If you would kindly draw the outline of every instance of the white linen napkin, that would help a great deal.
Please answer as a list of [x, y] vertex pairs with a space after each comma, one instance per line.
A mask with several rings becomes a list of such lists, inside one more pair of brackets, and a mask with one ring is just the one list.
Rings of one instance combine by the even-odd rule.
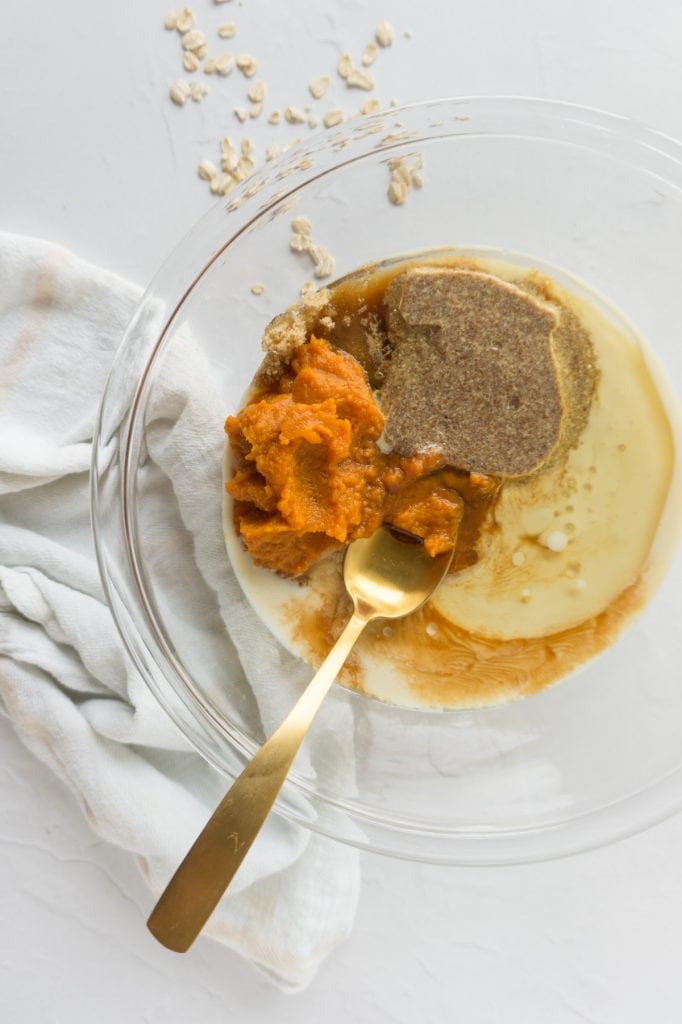
[[[225, 789], [225, 781], [194, 752], [156, 702], [126, 655], [105, 602], [94, 558], [89, 523], [88, 476], [93, 431], [99, 401], [113, 355], [140, 294], [138, 287], [78, 260], [63, 249], [35, 240], [0, 234], [0, 702], [27, 746], [70, 786], [95, 832], [134, 854], [153, 892], [158, 895]], [[282, 989], [299, 990], [311, 980], [321, 960], [352, 929], [359, 889], [358, 852], [272, 816], [205, 931], [255, 963]], [[220, 533], [207, 537], [194, 492], [178, 481], [178, 499], [187, 529], [197, 530], [197, 564], [218, 607], [240, 598], [232, 591], [220, 590], [210, 570]], [[266, 635], [255, 636], [246, 629], [232, 638], [248, 678], [254, 652], [260, 666], [273, 646]], [[157, 456], [166, 473], [173, 474], [173, 452], [161, 446]], [[176, 387], [190, 400], [198, 381], [180, 377]], [[270, 732], [273, 712], [264, 700], [260, 718]], [[254, 685], [256, 703], [271, 694]], [[230, 630], [239, 629], [239, 615], [231, 614]]]

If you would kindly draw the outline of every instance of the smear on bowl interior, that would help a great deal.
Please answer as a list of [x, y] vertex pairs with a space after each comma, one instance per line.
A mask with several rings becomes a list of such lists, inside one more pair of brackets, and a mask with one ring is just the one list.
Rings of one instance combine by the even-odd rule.
[[403, 620], [370, 625], [340, 679], [374, 697], [402, 705], [443, 708], [480, 706], [524, 696], [560, 679], [609, 645], [651, 595], [672, 552], [675, 530], [671, 513], [678, 418], [665, 382], [646, 348], [618, 313], [577, 282], [568, 290], [539, 268], [495, 258], [441, 251], [364, 268], [323, 290], [305, 289], [301, 301], [278, 316], [264, 332], [265, 356], [242, 408], [227, 418], [225, 532], [230, 557], [250, 602], [282, 642], [314, 665], [323, 659], [351, 612], [342, 579], [342, 557], [347, 544], [386, 523], [419, 536], [430, 555], [455, 548], [450, 576], [424, 608]]

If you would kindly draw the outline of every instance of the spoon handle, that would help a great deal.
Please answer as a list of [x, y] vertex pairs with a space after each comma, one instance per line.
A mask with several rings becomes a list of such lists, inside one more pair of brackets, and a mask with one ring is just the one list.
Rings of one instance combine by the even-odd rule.
[[148, 927], [158, 941], [171, 950], [184, 953], [197, 937], [228, 886], [268, 816], [303, 740], [323, 700], [368, 620], [355, 612], [321, 666], [287, 717], [246, 766], [227, 792], [164, 890], [147, 922]]

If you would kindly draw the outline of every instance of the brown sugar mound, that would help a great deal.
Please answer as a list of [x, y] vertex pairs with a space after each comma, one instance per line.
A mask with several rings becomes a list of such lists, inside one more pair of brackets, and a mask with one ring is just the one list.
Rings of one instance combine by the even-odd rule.
[[408, 457], [383, 454], [376, 443], [384, 427], [384, 419], [373, 398], [362, 366], [351, 356], [314, 337], [294, 350], [290, 365], [268, 392], [260, 394], [225, 424], [236, 467], [232, 480], [225, 486], [235, 503], [235, 521], [243, 542], [256, 563], [287, 576], [300, 575], [322, 557], [355, 538], [368, 536], [385, 521], [422, 538], [430, 555], [453, 549], [464, 507], [456, 486], [460, 476], [444, 468], [442, 456], [431, 454]]
[[382, 407], [386, 415], [385, 437], [395, 450], [405, 454], [436, 448], [448, 464], [470, 471], [502, 477], [519, 476], [535, 471], [550, 457], [560, 439], [564, 409], [552, 339], [559, 318], [552, 306], [485, 272], [438, 267], [421, 267], [408, 270], [394, 278], [386, 293], [387, 328], [392, 351], [385, 365], [385, 381], [381, 390]]

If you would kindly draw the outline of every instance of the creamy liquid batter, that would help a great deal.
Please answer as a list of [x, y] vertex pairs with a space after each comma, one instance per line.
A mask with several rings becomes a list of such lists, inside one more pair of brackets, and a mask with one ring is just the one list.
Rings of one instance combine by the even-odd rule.
[[[492, 522], [480, 538], [478, 563], [448, 578], [423, 610], [401, 622], [372, 624], [340, 679], [379, 699], [408, 706], [439, 707], [477, 706], [525, 695], [567, 674], [609, 644], [651, 595], [667, 564], [677, 535], [681, 485], [676, 453], [682, 433], [677, 408], [660, 369], [622, 317], [596, 296], [580, 297], [587, 290], [576, 282], [570, 293], [552, 283], [553, 290], [591, 335], [600, 372], [598, 390], [580, 443], [565, 459], [527, 479], [505, 481]], [[316, 565], [305, 583], [285, 580], [254, 566], [236, 536], [227, 499], [224, 530], [232, 564], [254, 609], [285, 646], [314, 665], [322, 659], [351, 610], [342, 585], [339, 556]], [[476, 258], [479, 268], [510, 282], [521, 282], [529, 270], [505, 261]]]

